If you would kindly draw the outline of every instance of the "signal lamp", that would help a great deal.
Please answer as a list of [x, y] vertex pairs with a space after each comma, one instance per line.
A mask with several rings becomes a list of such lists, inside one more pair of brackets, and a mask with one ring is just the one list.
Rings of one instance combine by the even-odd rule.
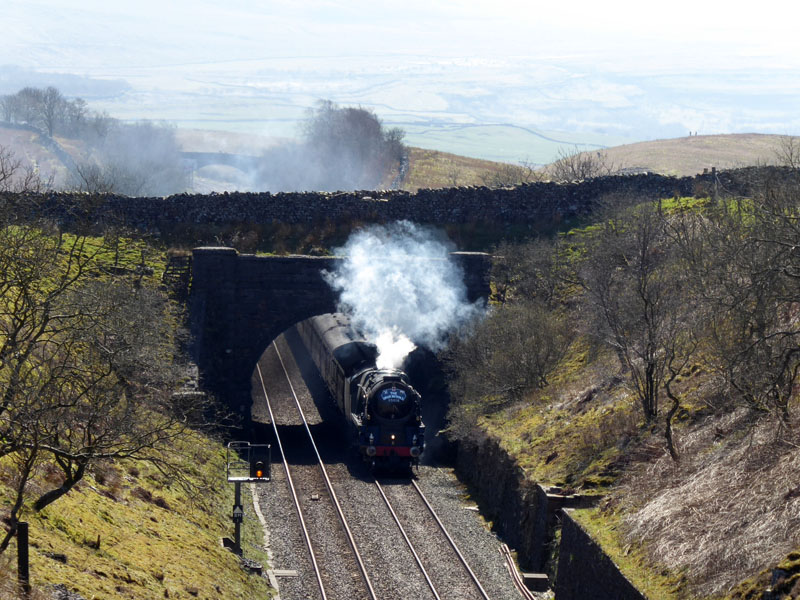
[[260, 460], [256, 460], [251, 463], [250, 468], [250, 477], [259, 479], [264, 478], [266, 472], [265, 463]]

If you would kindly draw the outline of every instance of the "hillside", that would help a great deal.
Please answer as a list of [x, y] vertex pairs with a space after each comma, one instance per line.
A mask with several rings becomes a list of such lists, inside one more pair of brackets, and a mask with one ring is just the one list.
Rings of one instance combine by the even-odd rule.
[[[710, 168], [724, 169], [763, 164], [773, 164], [776, 160], [775, 152], [780, 143], [781, 136], [765, 134], [732, 134], [728, 135], [695, 136], [642, 142], [613, 147], [603, 150], [609, 164], [616, 170], [628, 170], [645, 171], [676, 176], [691, 176]], [[434, 188], [473, 185], [498, 185], [529, 180], [537, 177], [527, 167], [487, 161], [422, 148], [410, 148], [410, 169], [402, 187], [411, 191], [424, 187]]]
[[[752, 208], [693, 197], [620, 207], [607, 223], [597, 223], [521, 247], [506, 247], [494, 270], [495, 310], [477, 329], [469, 344], [454, 349], [459, 375], [451, 384], [450, 434], [478, 445], [486, 454], [499, 445], [530, 482], [600, 498], [595, 507], [574, 513], [631, 581], [651, 599], [766, 600], [800, 597], [800, 509], [797, 371], [794, 355], [800, 330], [795, 311], [782, 308], [796, 303], [796, 286], [788, 280], [781, 244], [796, 244], [793, 221], [773, 217], [796, 209], [796, 182], [778, 192], [772, 188]], [[768, 332], [780, 328], [781, 342], [772, 333], [760, 335], [750, 325], [762, 304], [768, 304]], [[490, 466], [483, 475], [491, 482], [495, 470]], [[785, 351], [786, 363], [770, 360]], [[765, 272], [777, 275], [765, 285]]]
[[[11, 150], [14, 154], [14, 158], [20, 161], [22, 168], [31, 167], [36, 168], [44, 180], [52, 177], [55, 185], [63, 185], [67, 177], [67, 171], [59, 157], [47, 143], [46, 139], [38, 133], [24, 128], [16, 128], [0, 126], [0, 149]], [[71, 147], [71, 140], [56, 138], [60, 145], [68, 152], [77, 154], [77, 150]]]
[[421, 188], [438, 188], [463, 186], [484, 185], [495, 175], [511, 169], [516, 170], [515, 166], [504, 163], [489, 161], [422, 148], [409, 147], [409, 171], [402, 185], [403, 190], [414, 191]]
[[[147, 598], [269, 598], [272, 591], [267, 578], [249, 574], [241, 568], [239, 559], [221, 545], [221, 537], [233, 535], [229, 514], [233, 501], [233, 486], [225, 484], [225, 449], [219, 442], [198, 434], [180, 447], [174, 456], [181, 461], [187, 481], [179, 482], [167, 476], [151, 463], [136, 461], [108, 461], [99, 465], [65, 497], [39, 513], [27, 512], [24, 517], [30, 522], [31, 575], [35, 598], [50, 598], [54, 586], [62, 586], [84, 598], [142, 599]], [[268, 566], [267, 555], [263, 550], [264, 534], [255, 518], [249, 518], [243, 528], [248, 557]], [[16, 578], [16, 547], [13, 543], [8, 553], [0, 558], [0, 596], [5, 600], [16, 598], [11, 587]], [[13, 497], [13, 468], [8, 456], [0, 461], [0, 505], [9, 506]], [[54, 469], [50, 468], [41, 476], [53, 478]], [[248, 515], [252, 515], [252, 502], [247, 505]], [[246, 490], [245, 502], [249, 501], [250, 490]]]
[[609, 148], [605, 151], [609, 159], [620, 168], [639, 168], [667, 175], [684, 176], [694, 175], [712, 167], [723, 169], [775, 162], [775, 151], [782, 136], [750, 133], [722, 135], [696, 136], [650, 141], [624, 145]]

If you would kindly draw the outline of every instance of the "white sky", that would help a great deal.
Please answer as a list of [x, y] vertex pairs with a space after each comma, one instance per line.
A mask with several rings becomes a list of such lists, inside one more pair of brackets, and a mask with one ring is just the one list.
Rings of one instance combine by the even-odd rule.
[[[677, 0], [656, 3], [628, 0], [588, 1], [484, 0], [477, 2], [441, 0], [4, 0], [0, 64], [129, 81], [140, 96], [112, 101], [105, 108], [128, 119], [144, 117], [198, 121], [220, 117], [219, 94], [264, 99], [276, 123], [286, 119], [287, 106], [308, 106], [321, 96], [342, 103], [362, 103], [401, 124], [436, 118], [441, 122], [506, 123], [549, 130], [587, 132], [642, 140], [691, 130], [709, 133], [744, 131], [800, 133], [800, 37], [800, 5], [782, 0], [739, 1]], [[235, 119], [247, 121], [253, 109], [239, 102]], [[169, 94], [184, 94], [171, 110]], [[184, 100], [197, 98], [196, 115]]]
[[[304, 55], [317, 53], [338, 54], [412, 53], [465, 56], [590, 54], [599, 61], [620, 61], [625, 67], [643, 67], [649, 59], [661, 67], [689, 57], [694, 61], [766, 57], [795, 66], [800, 65], [800, 37], [796, 33], [800, 8], [792, 2], [769, 0], [754, 2], [687, 0], [653, 3], [629, 0], [549, 2], [510, 0], [459, 2], [451, 0], [408, 0], [387, 2], [371, 0], [271, 0], [264, 2], [237, 0], [141, 0], [134, 2], [103, 0], [5, 0], [10, 6], [3, 13], [11, 39], [0, 43], [0, 48], [16, 42], [20, 52], [27, 43], [52, 44], [83, 41], [87, 47], [100, 43], [129, 43], [166, 44], [163, 60], [184, 60], [185, 53], [169, 45], [170, 34], [181, 39], [192, 31], [213, 37], [206, 43], [189, 44], [199, 59], [214, 55], [234, 59], [258, 48], [271, 54]], [[89, 57], [91, 62], [104, 60], [102, 54]], [[13, 57], [6, 46], [5, 61]]]

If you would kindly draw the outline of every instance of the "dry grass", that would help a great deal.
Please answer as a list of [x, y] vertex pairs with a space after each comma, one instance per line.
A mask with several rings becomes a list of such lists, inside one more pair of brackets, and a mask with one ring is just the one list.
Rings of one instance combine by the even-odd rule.
[[667, 175], [690, 176], [711, 168], [726, 169], [775, 162], [775, 152], [779, 147], [780, 136], [763, 134], [730, 134], [722, 135], [695, 136], [642, 142], [609, 148], [605, 152], [610, 162], [620, 167], [637, 167]]
[[741, 581], [776, 563], [800, 544], [800, 433], [780, 426], [771, 417], [757, 417], [742, 409], [724, 415], [712, 416], [685, 432], [681, 438], [682, 463], [675, 465], [666, 454], [655, 461], [638, 465], [628, 475], [618, 495], [630, 509], [625, 519], [629, 540], [645, 541], [653, 559], [672, 570], [685, 573], [696, 594], [706, 596], [725, 594]]
[[493, 174], [502, 172], [508, 165], [501, 163], [483, 160], [426, 149], [409, 147], [409, 171], [402, 185], [402, 189], [413, 192], [421, 188], [444, 188], [464, 186], [478, 186], [485, 185], [486, 179]]

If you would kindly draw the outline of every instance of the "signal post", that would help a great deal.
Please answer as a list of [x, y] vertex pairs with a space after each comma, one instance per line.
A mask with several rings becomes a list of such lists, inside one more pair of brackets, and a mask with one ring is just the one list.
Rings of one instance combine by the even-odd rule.
[[235, 489], [232, 519], [234, 524], [235, 532], [233, 543], [229, 547], [237, 555], [242, 556], [241, 537], [241, 525], [244, 519], [244, 508], [241, 498], [241, 486], [242, 482], [257, 483], [270, 481], [270, 444], [251, 444], [245, 441], [228, 442], [226, 473], [227, 481], [234, 483]]

